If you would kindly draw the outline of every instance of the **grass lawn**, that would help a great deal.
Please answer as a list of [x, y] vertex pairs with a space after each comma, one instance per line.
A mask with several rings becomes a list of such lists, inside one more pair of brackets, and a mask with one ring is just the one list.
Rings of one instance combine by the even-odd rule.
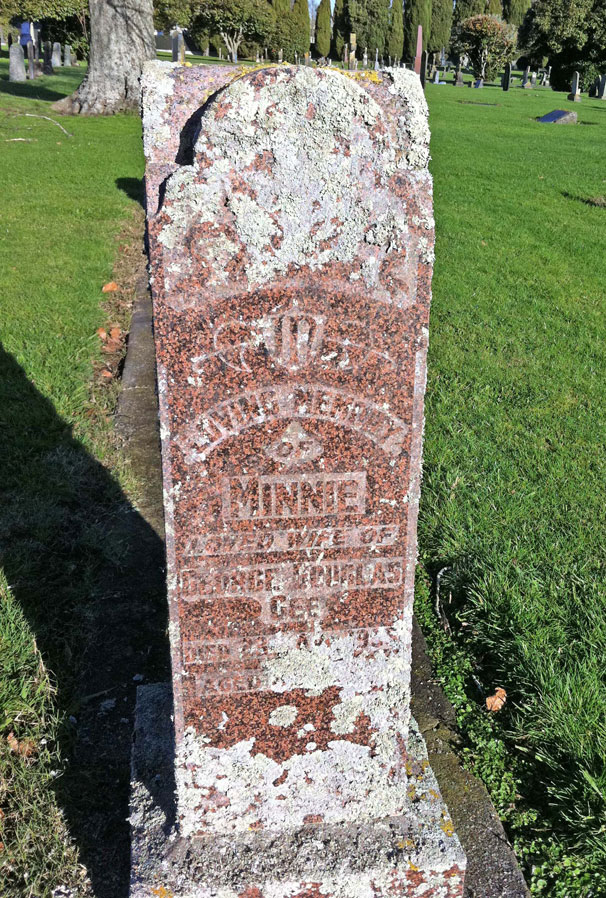
[[[538, 126], [535, 116], [574, 105], [549, 90], [459, 89], [429, 85], [437, 241], [431, 329], [417, 611], [430, 641], [436, 669], [459, 713], [466, 761], [486, 782], [514, 840], [534, 895], [577, 898], [606, 895], [606, 695], [604, 680], [606, 625], [603, 540], [606, 491], [603, 421], [606, 342], [604, 237], [606, 103], [586, 100], [574, 107], [584, 125]], [[115, 786], [72, 778], [66, 763], [86, 698], [78, 686], [84, 648], [97, 633], [99, 607], [109, 612], [125, 560], [113, 523], [129, 509], [121, 487], [131, 486], [111, 439], [110, 411], [116, 388], [100, 386], [92, 370], [102, 359], [96, 329], [107, 323], [99, 288], [111, 279], [118, 232], [136, 212], [143, 166], [139, 120], [132, 115], [100, 119], [58, 118], [49, 103], [73, 90], [83, 74], [78, 68], [22, 85], [8, 85], [5, 53], [0, 60], [0, 134], [3, 193], [0, 408], [0, 453], [4, 463], [0, 528], [5, 579], [0, 579], [0, 895], [10, 898], [48, 898], [59, 884], [87, 891], [73, 836], [77, 832], [76, 792], [87, 815], [95, 794]], [[488, 715], [483, 701], [498, 685], [507, 689], [508, 703], [498, 715]], [[441, 602], [451, 630], [447, 635], [434, 612], [438, 571]], [[22, 114], [51, 115], [74, 136], [68, 137], [54, 123]]]
[[[420, 575], [418, 612], [432, 632], [434, 658], [458, 709], [471, 765], [484, 776], [525, 860], [535, 893], [562, 896], [606, 895], [606, 593], [605, 584], [606, 460], [604, 452], [606, 409], [606, 256], [603, 251], [606, 229], [604, 147], [606, 136], [606, 103], [586, 99], [575, 105], [549, 90], [458, 89], [428, 85], [437, 237], [426, 415], [425, 467], [419, 533], [424, 574]], [[508, 690], [508, 703], [493, 726], [482, 709], [483, 697], [476, 680], [489, 695], [498, 685]], [[556, 108], [575, 108], [582, 123], [576, 126], [538, 125], [534, 118]], [[440, 597], [455, 634], [450, 641], [442, 634], [431, 609], [440, 570]]]

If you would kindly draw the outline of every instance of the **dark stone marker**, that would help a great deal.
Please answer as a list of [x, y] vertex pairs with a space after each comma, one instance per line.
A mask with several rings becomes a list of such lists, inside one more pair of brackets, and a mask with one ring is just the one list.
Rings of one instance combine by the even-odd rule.
[[538, 123], [547, 123], [566, 124], [577, 123], [577, 113], [572, 111], [555, 110], [538, 119]]
[[50, 41], [45, 41], [43, 48], [43, 75], [50, 75], [54, 74], [54, 71], [52, 61], [52, 46]]
[[512, 68], [511, 63], [507, 63], [505, 67], [504, 73], [502, 77], [502, 89], [507, 92], [510, 89]]
[[27, 45], [28, 63], [28, 76], [30, 80], [34, 80], [36, 76], [35, 67], [35, 56], [34, 45], [33, 41], [29, 41]]
[[[174, 893], [191, 898], [388, 898], [392, 896], [462, 898], [465, 860], [409, 712], [411, 636], [434, 222], [426, 103], [416, 73], [395, 68], [369, 78], [322, 68], [269, 67], [259, 71], [218, 67], [177, 68], [148, 62], [142, 78], [148, 224], [162, 442], [176, 753], [177, 826], [167, 854], [160, 848], [166, 816], [139, 776], [151, 767], [136, 754], [132, 809], [133, 865], [132, 898]], [[148, 721], [158, 695], [140, 689], [137, 721]]]
[[421, 65], [420, 78], [423, 89], [425, 89], [426, 78], [427, 72], [427, 52], [423, 50], [421, 57]]

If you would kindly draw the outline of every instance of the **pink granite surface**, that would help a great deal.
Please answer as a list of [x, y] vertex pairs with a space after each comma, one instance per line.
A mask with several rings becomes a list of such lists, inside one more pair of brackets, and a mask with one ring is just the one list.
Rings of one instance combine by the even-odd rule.
[[[184, 837], [378, 821], [406, 814], [411, 801], [407, 749], [409, 718], [410, 644], [433, 241], [433, 221], [425, 102], [415, 74], [402, 69], [349, 77], [335, 71], [282, 66], [250, 71], [215, 67], [181, 68], [151, 64], [143, 78], [148, 227], [161, 414], [180, 829]], [[389, 894], [410, 894], [411, 870], [394, 874]], [[453, 866], [453, 890], [434, 893], [447, 896], [461, 893], [460, 857]], [[311, 885], [291, 898], [333, 894]], [[240, 898], [266, 898], [255, 885]]]

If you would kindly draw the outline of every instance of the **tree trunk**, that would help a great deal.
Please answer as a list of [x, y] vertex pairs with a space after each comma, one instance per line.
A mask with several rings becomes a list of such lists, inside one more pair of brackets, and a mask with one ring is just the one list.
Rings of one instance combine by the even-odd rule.
[[90, 10], [90, 52], [88, 74], [76, 92], [71, 96], [57, 102], [52, 106], [57, 112], [88, 115], [111, 114], [130, 109], [138, 109], [140, 94], [139, 80], [144, 62], [156, 57], [152, 0], [89, 0]]

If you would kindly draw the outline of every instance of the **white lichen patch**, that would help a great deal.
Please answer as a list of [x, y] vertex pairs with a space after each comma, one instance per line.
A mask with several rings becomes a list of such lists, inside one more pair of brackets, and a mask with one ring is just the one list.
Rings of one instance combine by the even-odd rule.
[[[291, 267], [319, 269], [333, 261], [352, 265], [371, 289], [379, 286], [381, 264], [394, 253], [405, 257], [403, 249], [410, 239], [405, 203], [394, 191], [389, 179], [401, 168], [415, 170], [426, 167], [428, 155], [427, 108], [415, 75], [404, 70], [389, 72], [390, 90], [402, 97], [404, 110], [395, 130], [386, 127], [384, 111], [361, 84], [334, 71], [317, 72], [303, 67], [296, 70], [279, 70], [261, 87], [246, 76], [233, 81], [209, 106], [202, 119], [193, 166], [180, 169], [167, 182], [164, 206], [165, 220], [158, 239], [169, 251], [185, 244], [192, 229], [208, 224], [197, 244], [196, 263], [206, 275], [208, 288], [225, 286], [225, 269], [246, 279], [249, 290], [285, 274]], [[180, 274], [166, 264], [167, 290]], [[381, 299], [395, 300], [382, 288]]]
[[428, 122], [428, 110], [425, 95], [418, 76], [412, 70], [396, 68], [386, 70], [386, 76], [390, 78], [392, 82], [391, 93], [395, 93], [404, 101], [406, 108], [406, 115], [401, 116], [399, 120], [399, 127], [410, 137], [410, 143], [404, 156], [405, 162], [401, 159], [398, 166], [416, 169], [426, 169], [429, 161], [429, 148], [430, 134]]
[[271, 726], [287, 727], [292, 725], [298, 716], [298, 710], [296, 706], [292, 705], [281, 705], [274, 709], [270, 713], [268, 721]]
[[[340, 696], [333, 708], [330, 729], [336, 736], [322, 749], [308, 722], [298, 730], [299, 749], [284, 760], [276, 760], [256, 750], [254, 735], [226, 749], [208, 745], [208, 736], [188, 728], [177, 753], [177, 789], [182, 833], [188, 835], [203, 831], [222, 833], [247, 831], [250, 827], [276, 828], [297, 826], [319, 815], [327, 823], [375, 820], [400, 814], [407, 800], [407, 777], [398, 760], [408, 734], [410, 661], [410, 614], [390, 628], [310, 636], [307, 645], [301, 646], [299, 634], [281, 633], [270, 639], [263, 667], [264, 688], [277, 694], [301, 689], [309, 696], [321, 696], [327, 689], [337, 687]], [[272, 711], [268, 722], [274, 726], [290, 726], [299, 714], [295, 704], [282, 704]], [[344, 738], [355, 731], [363, 720], [368, 738], [356, 743]]]

